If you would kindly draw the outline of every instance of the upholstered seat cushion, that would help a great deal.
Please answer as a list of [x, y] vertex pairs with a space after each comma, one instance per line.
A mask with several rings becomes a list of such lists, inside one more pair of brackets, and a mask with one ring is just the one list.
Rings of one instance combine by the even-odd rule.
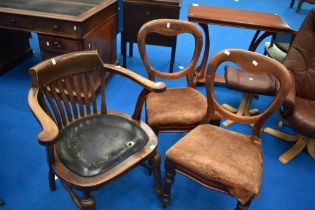
[[63, 129], [59, 136], [55, 147], [58, 156], [65, 166], [78, 175], [86, 177], [97, 175], [112, 168], [138, 151], [145, 146], [149, 138], [143, 130], [135, 123], [125, 118], [114, 115], [94, 115], [79, 120]]
[[293, 109], [292, 115], [290, 115], [288, 120], [296, 132], [307, 137], [315, 139], [315, 101], [299, 97], [296, 97], [295, 100], [294, 111]]
[[277, 88], [277, 81], [275, 77], [267, 74], [258, 74], [250, 73], [246, 71], [242, 70], [238, 70], [231, 66], [226, 66], [225, 69], [225, 78], [228, 88], [239, 90], [245, 92], [257, 94], [268, 95], [275, 95]]
[[[273, 44], [272, 47], [270, 42], [266, 42], [265, 45], [265, 50], [266, 50], [268, 55], [272, 58], [282, 63], [284, 60], [287, 54], [287, 51], [283, 51], [283, 49], [284, 49], [288, 50], [288, 45], [290, 44], [283, 43]], [[282, 49], [281, 49], [277, 46], [280, 46]]]
[[233, 196], [243, 203], [247, 202], [250, 198], [258, 195], [260, 188], [262, 176], [263, 164], [262, 156], [260, 146], [258, 143], [254, 143], [248, 136], [207, 124], [196, 127], [167, 151], [166, 155], [167, 159], [191, 171], [207, 180], [217, 183], [223, 184]]
[[[147, 96], [146, 101], [147, 121], [150, 126], [167, 127], [173, 128], [179, 126], [184, 126], [197, 125], [202, 120], [205, 115], [207, 108], [207, 102], [206, 97], [196, 90], [192, 88], [186, 87], [188, 88], [168, 88], [165, 92], [159, 93], [152, 92]], [[220, 120], [220, 116], [216, 113], [212, 120]]]

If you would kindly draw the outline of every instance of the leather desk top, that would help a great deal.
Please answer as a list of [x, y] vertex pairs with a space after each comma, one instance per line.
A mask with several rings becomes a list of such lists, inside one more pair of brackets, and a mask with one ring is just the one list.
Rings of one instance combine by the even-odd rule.
[[43, 0], [31, 0], [33, 1], [25, 0], [0, 0], [0, 13], [8, 14], [25, 15], [30, 16], [43, 17], [81, 22], [85, 20], [94, 14], [107, 7], [117, 0], [57, 0], [53, 1]]

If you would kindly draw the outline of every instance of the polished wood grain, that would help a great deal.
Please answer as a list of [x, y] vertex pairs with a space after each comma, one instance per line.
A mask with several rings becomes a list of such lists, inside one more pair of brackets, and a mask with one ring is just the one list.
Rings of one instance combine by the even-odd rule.
[[[33, 113], [41, 125], [43, 130], [39, 133], [38, 138], [39, 143], [47, 148], [48, 163], [49, 169], [48, 178], [51, 191], [55, 190], [56, 186], [54, 178], [55, 175], [59, 177], [62, 184], [69, 193], [75, 204], [82, 210], [96, 210], [96, 202], [92, 194], [93, 191], [97, 190], [107, 183], [116, 179], [138, 165], [142, 164], [144, 161], [148, 161], [154, 176], [155, 184], [155, 191], [159, 197], [162, 193], [160, 173], [160, 155], [156, 152], [157, 144], [157, 137], [150, 127], [140, 120], [143, 102], [137, 103], [133, 117], [120, 112], [107, 110], [105, 92], [105, 78], [106, 72], [119, 74], [127, 78], [136, 82], [144, 88], [139, 97], [140, 101], [151, 91], [159, 92], [164, 91], [166, 87], [164, 83], [150, 81], [131, 71], [122, 67], [103, 63], [96, 51], [85, 51], [62, 55], [42, 62], [30, 69], [30, 74], [32, 78], [32, 87], [29, 92], [28, 101], [30, 107]], [[101, 174], [91, 177], [84, 177], [77, 174], [67, 168], [59, 158], [54, 145], [61, 131], [77, 121], [92, 115], [116, 115], [131, 121], [137, 125], [145, 132], [149, 139], [147, 144], [139, 151], [117, 165]], [[101, 98], [99, 102], [96, 99], [95, 80], [95, 76], [101, 80]], [[79, 197], [73, 189], [75, 188], [84, 192], [82, 197]]]
[[[39, 40], [42, 58], [45, 59], [66, 53], [83, 50], [98, 50], [103, 60], [107, 63], [117, 63], [116, 46], [116, 17], [117, 15], [116, 0], [95, 0], [91, 1], [79, 0], [48, 1], [38, 0], [33, 1], [19, 0], [15, 1], [5, 0], [0, 2], [0, 28], [11, 29], [22, 31], [30, 31], [37, 32]], [[17, 32], [11, 31], [12, 36]]]
[[[216, 111], [224, 117], [239, 122], [253, 125], [252, 134], [248, 135], [253, 144], [257, 145], [257, 148], [262, 154], [261, 145], [260, 133], [262, 126], [275, 110], [276, 111], [285, 99], [289, 92], [292, 82], [289, 71], [282, 64], [270, 58], [254, 52], [237, 49], [226, 49], [228, 50], [221, 51], [213, 56], [208, 65], [206, 76], [206, 90], [208, 102], [208, 109], [205, 117], [203, 123], [208, 123], [215, 111]], [[259, 74], [268, 73], [266, 74], [271, 74], [278, 78], [280, 85], [279, 90], [274, 100], [266, 110], [257, 116], [239, 116], [224, 109], [216, 99], [214, 91], [215, 83], [214, 79], [218, 68], [223, 62], [231, 62], [252, 73]], [[208, 188], [233, 196], [229, 190], [228, 183], [220, 182], [217, 174], [214, 174], [212, 179], [202, 176], [192, 169], [185, 167], [185, 163], [176, 162], [175, 160], [166, 159], [165, 164], [165, 184], [163, 198], [162, 196], [163, 207], [166, 207], [171, 198], [171, 188], [174, 182], [175, 173], [178, 172], [187, 177]], [[243, 203], [238, 202], [235, 210], [247, 210], [253, 198], [250, 198], [247, 202]], [[211, 141], [211, 137], [209, 135], [209, 141]], [[239, 153], [235, 155], [244, 155]], [[222, 136], [222, 139], [227, 137]], [[193, 151], [197, 153], [199, 151]]]
[[[166, 18], [175, 19], [179, 19], [179, 15], [181, 6], [181, 0], [125, 0], [124, 3], [124, 31], [122, 35], [122, 43], [123, 65], [125, 68], [127, 64], [127, 56], [126, 47], [127, 43], [130, 43], [129, 48], [129, 55], [132, 56], [133, 52], [133, 43], [137, 43], [137, 37], [139, 30], [141, 26], [149, 21], [156, 19]], [[176, 50], [176, 37], [165, 37], [157, 35], [152, 35], [148, 37], [147, 42], [148, 44], [172, 47], [170, 66], [170, 72], [174, 71], [173, 70], [174, 62]]]
[[245, 28], [251, 29], [255, 29], [259, 28], [261, 30], [273, 32], [290, 32], [291, 28], [283, 21], [279, 15], [275, 14], [243, 10], [226, 8], [218, 7], [203, 5], [193, 6], [195, 5], [190, 5], [187, 17], [189, 21], [207, 24], [211, 24], [222, 25]]
[[[251, 11], [218, 7], [204, 5], [194, 4], [190, 4], [187, 17], [189, 21], [198, 23], [202, 28], [204, 32], [205, 36], [205, 49], [202, 61], [200, 65], [197, 70], [195, 84], [203, 84], [205, 81], [205, 74], [204, 74], [208, 60], [209, 53], [210, 47], [210, 37], [209, 33], [208, 24], [214, 24], [218, 25], [236, 27], [257, 30], [250, 44], [249, 49], [251, 51], [255, 51], [259, 45], [266, 37], [270, 36], [274, 33], [292, 33], [292, 29], [288, 26], [286, 22], [282, 20], [280, 16], [276, 14], [266, 13]], [[217, 83], [223, 85], [225, 84], [224, 78], [221, 76], [217, 76], [216, 79]], [[264, 33], [260, 35], [261, 31], [265, 31]]]

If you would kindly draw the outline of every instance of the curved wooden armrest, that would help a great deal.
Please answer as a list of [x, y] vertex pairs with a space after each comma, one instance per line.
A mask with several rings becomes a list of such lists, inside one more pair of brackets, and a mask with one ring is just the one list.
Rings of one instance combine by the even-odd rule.
[[46, 146], [50, 144], [54, 143], [54, 141], [58, 135], [59, 134], [59, 130], [57, 126], [53, 120], [49, 117], [39, 104], [37, 99], [38, 95], [38, 90], [39, 89], [31, 88], [28, 95], [28, 102], [31, 110], [41, 125], [43, 129], [39, 134], [38, 136], [38, 140], [40, 144]]
[[165, 91], [166, 87], [165, 83], [161, 82], [155, 82], [147, 79], [129, 70], [119, 66], [117, 66], [110, 64], [104, 64], [104, 68], [107, 68], [108, 70], [108, 71], [119, 74], [128, 78], [134, 81], [145, 88], [146, 89], [150, 91], [158, 92], [162, 92]]

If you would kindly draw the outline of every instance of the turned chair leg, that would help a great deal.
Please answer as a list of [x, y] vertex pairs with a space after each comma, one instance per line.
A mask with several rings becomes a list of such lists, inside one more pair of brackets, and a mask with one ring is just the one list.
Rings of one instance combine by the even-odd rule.
[[152, 174], [152, 167], [149, 161], [147, 160], [145, 160], [141, 165], [146, 169], [148, 170], [148, 175], [151, 176]]
[[81, 206], [81, 210], [96, 210], [96, 202], [94, 197], [93, 197], [91, 192], [85, 192], [81, 199], [80, 200]]
[[236, 206], [235, 210], [248, 210], [249, 207], [252, 200], [251, 198], [249, 201], [248, 200], [245, 204], [241, 204], [238, 200], [237, 204], [237, 208]]
[[292, 8], [295, 2], [295, 0], [291, 0], [290, 7], [291, 8]]
[[161, 171], [160, 167], [161, 163], [161, 157], [159, 153], [155, 152], [153, 156], [149, 159], [149, 162], [151, 170], [153, 173], [155, 185], [155, 189], [156, 193], [158, 196], [160, 198], [162, 194], [163, 190], [162, 191], [161, 176]]
[[55, 175], [51, 167], [49, 170], [48, 176], [50, 189], [51, 191], [55, 191], [56, 190]]
[[176, 173], [174, 165], [169, 161], [167, 159], [165, 162], [165, 177], [164, 190], [162, 198], [162, 202], [163, 208], [166, 208], [171, 199], [171, 189], [174, 182], [175, 175]]

